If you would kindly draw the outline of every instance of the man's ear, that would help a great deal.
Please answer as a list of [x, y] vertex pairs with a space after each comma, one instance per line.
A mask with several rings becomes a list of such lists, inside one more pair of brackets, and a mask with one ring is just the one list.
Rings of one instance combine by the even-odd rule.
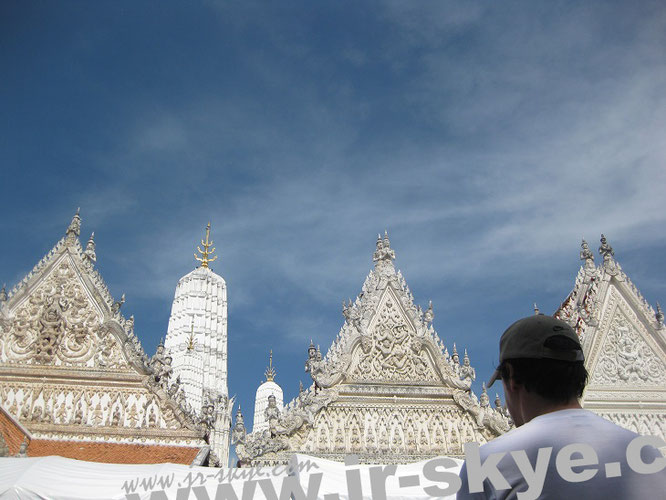
[[516, 380], [514, 376], [515, 372], [514, 368], [510, 362], [506, 362], [506, 367], [507, 375], [506, 380], [504, 380], [505, 383], [512, 392], [514, 392], [523, 384]]

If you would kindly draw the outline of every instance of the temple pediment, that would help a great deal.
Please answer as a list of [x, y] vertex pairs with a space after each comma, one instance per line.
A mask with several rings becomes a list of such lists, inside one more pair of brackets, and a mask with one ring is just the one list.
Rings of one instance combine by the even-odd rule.
[[233, 434], [237, 454], [242, 463], [256, 465], [284, 462], [292, 452], [300, 452], [340, 460], [345, 453], [356, 453], [366, 462], [403, 462], [441, 454], [462, 455], [462, 444], [467, 441], [483, 442], [508, 430], [510, 426], [507, 413], [498, 403], [492, 409], [485, 388], [479, 399], [469, 390], [475, 375], [466, 352], [462, 364], [454, 345], [451, 356], [432, 326], [434, 315], [432, 304], [424, 311], [416, 305], [402, 274], [393, 267], [395, 254], [386, 235], [379, 237], [373, 259], [375, 266], [368, 275], [357, 298], [343, 303], [344, 323], [325, 357], [311, 341], [305, 366], [314, 383], [281, 411], [274, 404], [265, 409], [269, 430], [246, 435], [242, 415], [238, 414]]
[[40, 439], [62, 442], [99, 441], [121, 444], [134, 444], [139, 434], [143, 443], [167, 446], [183, 446], [198, 449], [205, 445], [205, 431], [182, 403], [182, 391], [170, 378], [169, 356], [157, 355], [150, 361], [135, 334], [133, 317], [126, 319], [120, 311], [126, 297], [114, 301], [95, 266], [96, 258], [93, 235], [84, 249], [79, 242], [80, 218], [77, 212], [63, 238], [8, 295], [2, 290], [0, 298], [0, 398], [4, 407]]
[[585, 355], [585, 362], [590, 378], [582, 400], [583, 406], [620, 425], [639, 433], [666, 437], [666, 331], [663, 314], [658, 304], [656, 312], [646, 301], [615, 259], [613, 249], [602, 234], [600, 251], [603, 261], [598, 267], [594, 262], [594, 256], [587, 243], [583, 240], [580, 258], [585, 262], [578, 274], [572, 291], [554, 316], [569, 322], [579, 335]]
[[89, 284], [82, 278], [81, 265], [68, 249], [64, 248], [34, 281], [26, 285], [26, 290], [8, 303], [8, 325], [4, 330], [1, 362], [58, 367], [136, 372], [130, 364], [117, 332], [122, 329], [120, 323], [107, 318], [110, 312], [107, 306], [95, 299], [101, 295], [98, 290], [91, 290]]
[[605, 386], [611, 386], [616, 389], [641, 387], [662, 390], [666, 387], [666, 363], [661, 350], [627, 302], [615, 287], [611, 287], [608, 293], [607, 310], [603, 315], [604, 320], [601, 324], [592, 342], [589, 354], [588, 366], [592, 376], [589, 384], [590, 390]]
[[351, 361], [346, 382], [355, 383], [393, 383], [416, 384], [436, 384], [442, 381], [432, 357], [431, 350], [427, 348], [428, 340], [418, 334], [416, 327], [406, 312], [392, 286], [387, 286], [383, 291], [374, 314], [365, 333], [359, 335], [351, 354]]

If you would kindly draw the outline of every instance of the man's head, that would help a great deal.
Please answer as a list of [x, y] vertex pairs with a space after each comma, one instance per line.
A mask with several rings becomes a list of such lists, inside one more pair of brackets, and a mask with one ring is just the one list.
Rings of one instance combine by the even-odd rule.
[[579, 407], [578, 400], [582, 395], [587, 379], [582, 349], [577, 335], [566, 322], [544, 315], [535, 315], [520, 320], [511, 325], [503, 334], [500, 341], [500, 363], [489, 382], [488, 387], [498, 379], [503, 381], [507, 406], [517, 426], [521, 425], [537, 415], [558, 409]]

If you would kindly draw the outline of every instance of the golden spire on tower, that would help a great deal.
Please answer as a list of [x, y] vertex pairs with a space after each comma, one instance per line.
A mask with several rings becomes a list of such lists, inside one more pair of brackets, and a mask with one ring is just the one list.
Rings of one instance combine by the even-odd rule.
[[269, 366], [265, 373], [267, 383], [268, 382], [272, 382], [276, 376], [276, 372], [272, 364], [272, 350], [270, 350], [269, 362]]
[[210, 227], [211, 225], [209, 221], [206, 228], [206, 237], [205, 242], [202, 238], [201, 243], [204, 247], [203, 251], [198, 245], [197, 249], [201, 256], [200, 258], [195, 252], [194, 256], [197, 261], [202, 262], [200, 267], [209, 268], [208, 264], [216, 260], [217, 256], [209, 257], [215, 252], [215, 248], [209, 249], [213, 244], [212, 240], [209, 241], [210, 231]]

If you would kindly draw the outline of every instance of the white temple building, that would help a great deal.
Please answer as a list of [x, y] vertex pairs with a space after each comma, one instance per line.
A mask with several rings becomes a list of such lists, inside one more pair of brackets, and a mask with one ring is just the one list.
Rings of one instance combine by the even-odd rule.
[[227, 377], [227, 289], [225, 280], [210, 269], [209, 264], [217, 259], [210, 235], [210, 223], [207, 224], [205, 238], [198, 249], [200, 256], [194, 255], [200, 266], [180, 279], [176, 288], [164, 347], [172, 358], [173, 377], [180, 380], [188, 404], [205, 419], [209, 420], [213, 430], [210, 438], [218, 443], [210, 446], [224, 466], [228, 460], [230, 416]]
[[283, 392], [281, 387], [274, 381], [276, 373], [272, 363], [272, 350], [269, 359], [269, 366], [265, 373], [266, 381], [261, 384], [256, 391], [253, 427], [253, 432], [261, 432], [269, 429], [269, 424], [265, 416], [265, 412], [269, 404], [269, 396], [275, 397], [277, 407], [281, 410], [283, 409]]

